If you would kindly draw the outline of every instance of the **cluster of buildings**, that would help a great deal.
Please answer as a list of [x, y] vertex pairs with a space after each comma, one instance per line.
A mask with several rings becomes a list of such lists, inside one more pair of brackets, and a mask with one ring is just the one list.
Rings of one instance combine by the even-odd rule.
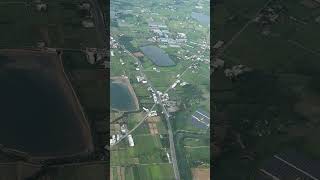
[[[212, 64], [211, 63], [212, 68], [211, 69], [211, 73], [214, 73], [215, 70], [220, 69], [224, 69], [224, 73], [227, 78], [232, 79], [243, 73], [251, 70], [250, 68], [244, 65], [236, 65], [230, 68], [225, 68], [225, 61], [219, 58], [214, 58]], [[213, 47], [213, 51], [216, 52], [223, 47], [224, 43], [225, 45], [224, 41], [220, 40], [216, 42]]]
[[143, 109], [147, 114], [148, 117], [154, 117], [158, 115], [156, 111], [152, 110], [151, 112], [148, 108], [143, 107]]
[[255, 22], [259, 22], [263, 24], [268, 24], [276, 22], [276, 21], [279, 17], [280, 16], [279, 14], [282, 8], [282, 6], [278, 6], [274, 7], [269, 7], [261, 11], [261, 12], [254, 20]]
[[36, 10], [40, 12], [45, 12], [47, 9], [47, 4], [45, 3], [41, 0], [36, 0], [34, 1], [36, 8]]
[[119, 45], [113, 37], [110, 37], [110, 48], [114, 49], [118, 48]]
[[[122, 125], [121, 125], [120, 129], [120, 133], [116, 134], [113, 134], [111, 139], [110, 140], [110, 146], [114, 145], [117, 142], [124, 136], [127, 134], [128, 130], [126, 125], [124, 124]], [[131, 134], [130, 133], [127, 137], [129, 144], [130, 147], [133, 147], [135, 145], [134, 142], [133, 138]]]
[[153, 22], [149, 22], [149, 27], [152, 32], [153, 32], [155, 36], [154, 36], [150, 39], [149, 40], [153, 42], [160, 42], [171, 47], [180, 47], [181, 44], [187, 42], [187, 38], [186, 34], [182, 33], [178, 33], [174, 36], [170, 32], [167, 27], [168, 26]]
[[144, 84], [148, 83], [147, 82], [147, 81], [144, 76], [136, 76], [137, 82], [140, 83], [140, 82]]
[[84, 11], [88, 14], [85, 18], [81, 23], [84, 28], [93, 28], [95, 25], [93, 19], [93, 17], [91, 11], [91, 7], [90, 3], [86, 2], [81, 2], [78, 6], [78, 7], [80, 11]]
[[159, 104], [161, 102], [165, 102], [169, 100], [169, 96], [168, 93], [163, 93], [160, 91], [156, 91], [156, 92], [150, 87], [148, 87], [148, 90], [152, 92], [152, 96], [154, 101], [154, 103]]
[[226, 77], [231, 78], [229, 79], [235, 78], [241, 74], [245, 72], [251, 71], [252, 70], [248, 67], [244, 65], [235, 65], [237, 66], [232, 66], [234, 67], [230, 68], [225, 69], [224, 74], [225, 72]]
[[91, 64], [96, 64], [96, 63], [101, 61], [106, 57], [108, 56], [108, 53], [106, 49], [89, 48], [86, 48], [85, 51], [87, 59], [87, 61]]
[[214, 59], [212, 64], [213, 68], [223, 68], [224, 66], [224, 62], [225, 64], [224, 60], [220, 59], [221, 58], [217, 58], [215, 59]]
[[[175, 81], [171, 86], [172, 90], [173, 89], [179, 84], [180, 86], [184, 86], [188, 84], [190, 84], [184, 81], [182, 81], [178, 79], [178, 80]], [[178, 77], [181, 75], [179, 74], [176, 76]]]
[[271, 5], [261, 11], [261, 12], [254, 20], [254, 22], [259, 23], [263, 28], [262, 33], [263, 35], [267, 35], [270, 34], [270, 30], [269, 26], [273, 24], [279, 19], [280, 15], [281, 12], [285, 10], [285, 9], [281, 4], [277, 3], [272, 5]]

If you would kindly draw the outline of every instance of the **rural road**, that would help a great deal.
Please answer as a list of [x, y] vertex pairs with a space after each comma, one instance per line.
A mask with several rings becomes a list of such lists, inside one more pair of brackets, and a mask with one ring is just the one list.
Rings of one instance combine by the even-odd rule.
[[[166, 109], [164, 105], [161, 101], [159, 101], [159, 105], [161, 106], [166, 122], [168, 129], [168, 133], [170, 148], [171, 159], [173, 167], [175, 178], [176, 180], [180, 180], [181, 179], [177, 162], [175, 146], [174, 141], [174, 137], [170, 121], [170, 116]], [[143, 67], [139, 59], [137, 58], [129, 51], [122, 45], [119, 46], [128, 54], [135, 59], [138, 64], [140, 75], [144, 76], [148, 86], [151, 87], [154, 92], [155, 92], [157, 91], [148, 79], [143, 70]], [[118, 141], [113, 145], [115, 145], [125, 138], [130, 134], [144, 122], [148, 117], [149, 116], [145, 116], [143, 120], [142, 120], [132, 129], [124, 136]], [[188, 68], [192, 66], [197, 62], [194, 62], [189, 66], [182, 72], [180, 77], [177, 79], [181, 79], [181, 77], [190, 69]], [[210, 40], [210, 35], [208, 32], [208, 35], [206, 39], [207, 43], [208, 45]], [[171, 88], [171, 86], [169, 86], [165, 93], [169, 91]], [[156, 93], [157, 99], [161, 99], [159, 95]], [[154, 104], [151, 109], [150, 111], [154, 109], [156, 104]], [[202, 51], [204, 52], [207, 48], [206, 48]]]
[[240, 36], [242, 32], [244, 32], [249, 25], [253, 22], [254, 18], [255, 18], [260, 14], [263, 9], [265, 9], [272, 0], [268, 0], [257, 12], [252, 19], [249, 20], [239, 31], [235, 34], [234, 35], [221, 49], [219, 49], [215, 56], [216, 57], [217, 57], [221, 56], [226, 49]]
[[89, 1], [92, 6], [92, 11], [95, 21], [96, 28], [100, 38], [98, 38], [104, 42], [104, 47], [108, 44], [107, 39], [108, 39], [106, 31], [107, 29], [105, 22], [105, 19], [102, 11], [99, 4], [98, 0], [89, 0]]
[[[164, 105], [160, 100], [159, 103], [160, 107], [161, 105], [162, 111], [166, 120], [167, 125], [168, 129], [168, 133], [170, 148], [171, 159], [173, 167], [175, 178], [176, 180], [180, 180], [180, 175], [177, 162], [176, 156], [176, 152], [175, 147], [173, 134], [171, 125], [170, 120], [170, 116], [166, 109]], [[151, 87], [154, 92], [157, 92], [156, 88], [152, 85], [150, 81], [144, 73], [143, 71], [143, 67], [139, 59], [137, 58], [129, 51], [122, 45], [120, 45], [121, 48], [138, 62], [139, 71], [141, 76], [145, 77], [148, 86]], [[113, 145], [113, 146], [117, 144], [123, 139], [126, 137], [143, 123], [148, 117], [149, 116], [145, 116], [143, 120], [142, 120], [132, 129], [129, 132]], [[154, 104], [151, 109], [150, 111], [154, 109], [156, 105], [157, 104]], [[156, 93], [157, 98], [159, 100], [161, 99], [159, 95]]]

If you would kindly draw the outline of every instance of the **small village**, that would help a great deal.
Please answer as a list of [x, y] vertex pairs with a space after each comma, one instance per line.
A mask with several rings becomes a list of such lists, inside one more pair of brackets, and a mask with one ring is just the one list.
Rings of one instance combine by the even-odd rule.
[[[111, 177], [119, 175], [129, 179], [133, 168], [140, 168], [139, 175], [149, 179], [154, 179], [146, 174], [156, 173], [146, 169], [152, 166], [165, 168], [165, 172], [158, 178], [171, 179], [180, 175], [185, 179], [192, 176], [192, 171], [208, 173], [209, 159], [208, 145], [204, 143], [204, 139], [208, 138], [210, 124], [209, 109], [209, 99], [203, 97], [209, 97], [209, 83], [208, 79], [210, 71], [208, 26], [200, 23], [190, 15], [187, 19], [193, 21], [190, 25], [180, 16], [174, 17], [174, 10], [183, 11], [182, 5], [166, 5], [168, 2], [155, 2], [160, 4], [161, 8], [153, 8], [152, 1], [141, 4], [137, 7], [131, 5], [121, 9], [122, 1], [111, 2], [111, 15], [114, 19], [111, 23], [110, 53], [111, 61], [111, 76], [127, 79], [132, 87], [139, 102], [139, 110], [129, 112], [125, 111], [112, 111], [110, 135], [111, 159]], [[198, 146], [206, 158], [202, 159], [190, 159], [199, 153], [192, 150], [193, 146]], [[194, 2], [200, 11], [203, 6], [202, 2]], [[181, 161], [190, 161], [190, 164], [175, 165]], [[162, 12], [171, 12], [170, 16], [165, 16]], [[188, 132], [197, 132], [197, 135], [189, 135]], [[188, 154], [181, 153], [183, 149], [187, 149]], [[173, 24], [169, 19], [176, 19]], [[140, 166], [144, 163], [151, 165]], [[197, 29], [192, 29], [193, 25]], [[173, 136], [173, 132], [178, 134]], [[189, 137], [184, 140], [184, 136]], [[193, 145], [193, 141], [198, 142]], [[177, 138], [182, 140], [173, 140]]]

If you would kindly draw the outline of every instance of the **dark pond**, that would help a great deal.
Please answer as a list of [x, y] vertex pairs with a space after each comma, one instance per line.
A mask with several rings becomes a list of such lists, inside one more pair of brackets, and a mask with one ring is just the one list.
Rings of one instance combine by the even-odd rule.
[[[75, 114], [61, 87], [54, 78], [49, 78], [37, 71], [12, 68], [4, 68], [0, 62], [0, 81], [1, 85], [0, 92], [0, 143], [6, 147], [23, 151], [35, 156], [54, 156], [67, 155], [80, 152], [87, 148], [84, 142], [84, 136], [81, 128], [79, 124], [79, 120]], [[3, 60], [0, 56], [0, 61]]]
[[175, 64], [175, 62], [170, 58], [168, 54], [161, 49], [155, 46], [144, 46], [146, 47], [141, 47], [141, 49], [146, 56], [152, 60], [155, 65], [160, 66], [174, 66]]

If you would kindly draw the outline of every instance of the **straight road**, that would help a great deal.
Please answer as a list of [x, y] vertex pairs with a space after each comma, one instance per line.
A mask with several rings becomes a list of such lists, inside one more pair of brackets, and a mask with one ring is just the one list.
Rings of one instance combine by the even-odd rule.
[[252, 19], [251, 19], [231, 38], [231, 40], [230, 40], [219, 50], [218, 51], [214, 56], [217, 57], [221, 56], [226, 49], [240, 36], [242, 32], [244, 32], [247, 27], [253, 22], [254, 18], [255, 18], [260, 14], [263, 9], [265, 9], [272, 0], [268, 0], [257, 12]]
[[[170, 148], [171, 159], [174, 171], [175, 178], [176, 180], [180, 180], [180, 175], [177, 162], [176, 156], [176, 152], [175, 147], [173, 134], [171, 125], [170, 120], [170, 116], [161, 100], [161, 98], [158, 94], [156, 89], [151, 83], [148, 79], [143, 70], [143, 67], [139, 59], [137, 58], [129, 51], [122, 45], [120, 45], [121, 49], [122, 49], [133, 58], [135, 59], [138, 64], [140, 75], [144, 77], [147, 82], [148, 87], [152, 87], [151, 88], [156, 95], [160, 106], [161, 106], [167, 125], [168, 129], [168, 133]], [[114, 145], [118, 144], [120, 141], [126, 137], [144, 122], [144, 121], [149, 117], [147, 116], [142, 120], [131, 130], [124, 136], [115, 144]], [[154, 104], [151, 109], [150, 111], [154, 109], [156, 105], [157, 104]]]
[[105, 19], [99, 3], [98, 0], [89, 0], [90, 3], [92, 7], [92, 11], [91, 9], [92, 14], [94, 17], [95, 21], [95, 25], [101, 41], [103, 41], [104, 46], [105, 48], [108, 42], [107, 41], [108, 37], [106, 32], [107, 28], [105, 23]]

